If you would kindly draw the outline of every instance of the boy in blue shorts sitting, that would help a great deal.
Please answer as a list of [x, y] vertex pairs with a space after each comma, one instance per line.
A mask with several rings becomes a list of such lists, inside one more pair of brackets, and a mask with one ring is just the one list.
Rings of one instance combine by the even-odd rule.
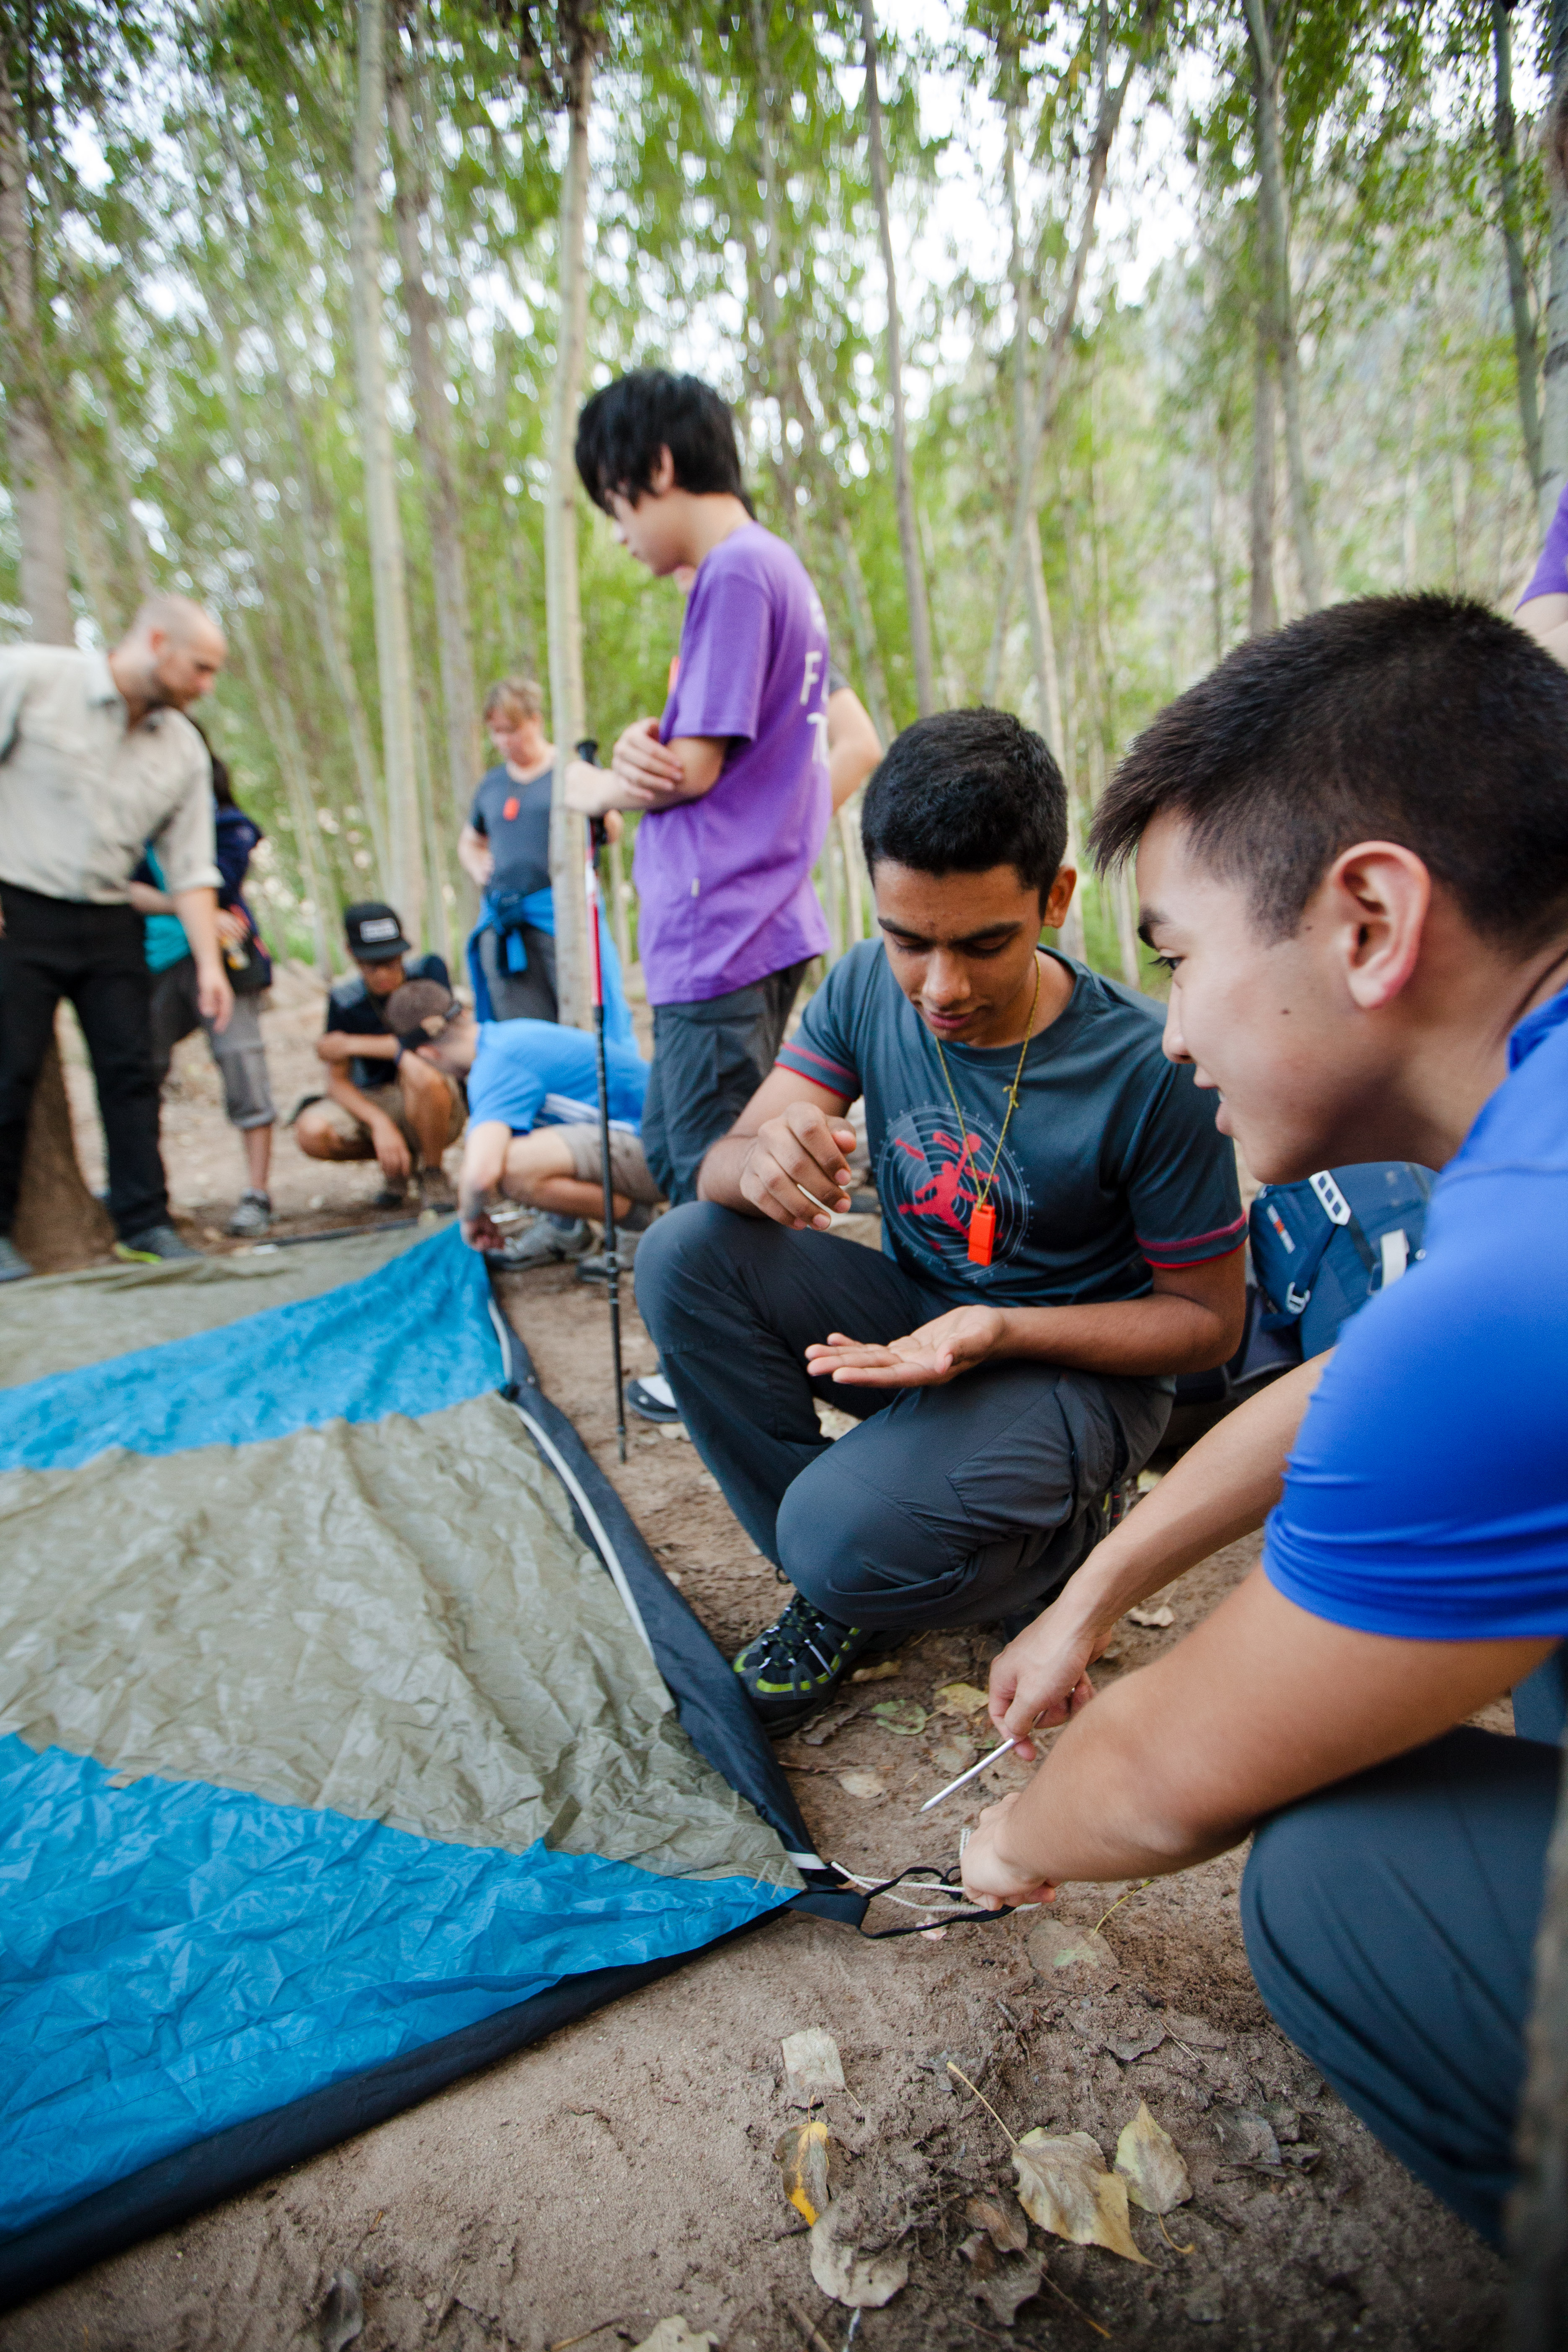
[[[467, 1087], [469, 1121], [458, 1190], [461, 1232], [468, 1245], [488, 1252], [506, 1246], [488, 1211], [497, 1192], [581, 1229], [583, 1248], [589, 1240], [586, 1219], [603, 1213], [603, 1178], [595, 1040], [582, 1030], [529, 1018], [482, 1024], [439, 982], [417, 980], [398, 990], [387, 1005], [388, 1024], [405, 1050]], [[632, 1236], [645, 1229], [658, 1192], [647, 1166], [639, 1136], [648, 1068], [634, 1049], [611, 1043], [606, 1045], [613, 1183], [617, 1226]], [[557, 1234], [550, 1247], [530, 1258], [526, 1242], [508, 1254], [511, 1265], [548, 1262], [580, 1253], [569, 1230], [564, 1251]]]

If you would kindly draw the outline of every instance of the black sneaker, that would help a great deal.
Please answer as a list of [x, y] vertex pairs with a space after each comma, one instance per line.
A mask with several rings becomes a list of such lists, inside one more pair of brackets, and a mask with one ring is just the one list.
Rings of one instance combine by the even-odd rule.
[[732, 1664], [770, 1736], [791, 1732], [826, 1704], [847, 1674], [869, 1650], [895, 1648], [900, 1636], [838, 1625], [797, 1593], [780, 1618], [738, 1654]]
[[198, 1259], [202, 1254], [188, 1244], [171, 1224], [164, 1223], [115, 1243], [115, 1256], [126, 1262], [154, 1264]]

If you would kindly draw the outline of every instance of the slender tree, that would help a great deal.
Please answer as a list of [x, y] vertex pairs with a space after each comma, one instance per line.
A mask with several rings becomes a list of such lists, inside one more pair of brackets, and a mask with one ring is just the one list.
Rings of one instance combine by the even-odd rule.
[[584, 821], [563, 802], [565, 764], [586, 730], [576, 524], [578, 481], [574, 456], [576, 421], [584, 372], [587, 327], [586, 227], [589, 178], [589, 132], [598, 30], [592, 6], [582, 0], [561, 0], [556, 12], [557, 90], [566, 119], [567, 138], [558, 212], [556, 356], [550, 416], [544, 536], [551, 715], [556, 754], [550, 835], [551, 876], [554, 899], [558, 999], [561, 1021], [586, 1028], [592, 1022], [584, 881]]
[[[1096, 52], [1099, 97], [1098, 114], [1089, 153], [1082, 217], [1058, 311], [1047, 341], [1032, 416], [1020, 440], [1013, 513], [1005, 567], [996, 609], [985, 687], [986, 699], [994, 699], [998, 690], [1004, 646], [1014, 600], [1026, 560], [1040, 452], [1054, 421], [1060, 394], [1063, 365], [1076, 320], [1111, 150], [1123, 110], [1134, 65], [1131, 56], [1118, 83], [1109, 81], [1109, 47], [1100, 13], [1097, 12]], [[1140, 33], [1145, 37], [1152, 28], [1156, 11], [1152, 0], [1143, 11]]]
[[1289, 10], [1282, 0], [1245, 0], [1254, 88], [1255, 147], [1264, 319], [1274, 367], [1278, 373], [1283, 412], [1291, 528], [1306, 609], [1313, 612], [1322, 604], [1322, 580], [1312, 516], [1302, 428], [1298, 340], [1290, 286], [1289, 215], [1280, 121], [1281, 62], [1277, 37], [1289, 27]]
[[891, 230], [889, 180], [878, 74], [878, 50], [874, 0], [861, 0], [868, 147], [884, 268], [887, 307], [886, 359], [892, 418], [894, 486], [918, 706], [922, 717], [936, 709], [936, 698], [930, 615], [923, 556], [920, 540], [905, 410], [896, 266]]
[[1550, 254], [1542, 373], [1542, 466], [1539, 491], [1540, 528], [1545, 528], [1568, 481], [1568, 0], [1549, 0], [1548, 41], [1551, 89], [1544, 142], [1549, 201]]
[[383, 769], [385, 777], [390, 876], [394, 898], [408, 935], [417, 940], [424, 926], [424, 847], [416, 764], [413, 649], [384, 351], [381, 285], [382, 234], [379, 187], [385, 97], [384, 51], [385, 0], [357, 0], [357, 100], [353, 157], [353, 256], [354, 337], [362, 450], [380, 692]]
[[1520, 417], [1531, 484], [1539, 498], [1542, 471], [1542, 429], [1538, 389], [1537, 332], [1530, 299], [1516, 121], [1512, 91], [1512, 0], [1491, 0], [1494, 70], [1493, 139], [1497, 163], [1500, 224], [1507, 268]]
[[390, 130], [395, 177], [395, 215], [427, 531], [430, 541], [444, 727], [446, 779], [452, 809], [465, 812], [479, 762], [479, 730], [474, 684], [467, 559], [452, 442], [449, 384], [442, 345], [440, 309], [426, 282], [424, 245], [431, 215], [430, 183], [410, 94], [416, 58], [404, 52], [394, 21], [391, 71], [388, 78]]
[[64, 469], [51, 425], [45, 363], [37, 306], [32, 225], [28, 199], [29, 159], [26, 132], [12, 81], [6, 40], [0, 37], [0, 298], [5, 314], [5, 422], [9, 481], [20, 546], [20, 585], [35, 642], [74, 644], [67, 565], [67, 508]]

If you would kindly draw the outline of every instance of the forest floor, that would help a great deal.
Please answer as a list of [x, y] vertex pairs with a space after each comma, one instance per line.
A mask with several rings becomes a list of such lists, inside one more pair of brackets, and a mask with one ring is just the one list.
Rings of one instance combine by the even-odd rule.
[[[1147, 1888], [1073, 1886], [1049, 1912], [881, 1944], [828, 1924], [785, 1916], [281, 2178], [91, 2271], [0, 2323], [5, 2352], [253, 2352], [322, 2342], [318, 2318], [334, 2271], [351, 2267], [362, 2284], [366, 2349], [636, 2345], [677, 2313], [724, 2352], [952, 2352], [985, 2342], [1082, 2352], [1098, 2340], [1162, 2347], [1436, 2347], [1458, 2352], [1500, 2344], [1504, 2279], [1497, 2260], [1375, 2143], [1271, 2024], [1251, 1983], [1238, 1926], [1239, 1853]], [[956, 1859], [963, 1801], [922, 1822], [919, 1803], [971, 1758], [983, 1727], [943, 1697], [955, 1682], [984, 1688], [994, 1638], [982, 1631], [921, 1637], [783, 1752], [818, 1851], [868, 1877]], [[505, 1299], [549, 1395], [570, 1414], [670, 1573], [726, 1652], [773, 1618], [784, 1597], [682, 1434], [637, 1426], [624, 1468], [615, 1459], [604, 1297], [559, 1267], [508, 1281]], [[1185, 2157], [1194, 2195], [1161, 2225], [1135, 2212], [1132, 2230], [1149, 2267], [1031, 2231], [1046, 2278], [1008, 2326], [1005, 2269], [984, 2279], [962, 2254], [967, 2200], [1012, 2183], [1005, 2132], [946, 2070], [950, 2058], [985, 2095], [1011, 2131], [1089, 2132], [1110, 2159], [1120, 2130], [1144, 2101]], [[910, 2261], [908, 2286], [858, 2321], [813, 2284], [804, 2224], [784, 2197], [773, 2150], [791, 2120], [780, 2041], [814, 2026], [837, 2041], [847, 2088], [826, 2105], [861, 2246], [900, 2242]], [[204, 1041], [183, 1047], [164, 1132], [179, 1221], [212, 1247], [240, 1178]], [[374, 1171], [312, 1166], [280, 1135], [274, 1188], [283, 1231], [349, 1223], [365, 1216]], [[1100, 1675], [1108, 1681], [1159, 1654], [1247, 1570], [1257, 1549], [1247, 1542], [1220, 1553], [1171, 1591], [1169, 1629], [1124, 1626]], [[291, 973], [264, 1017], [280, 1108], [311, 1078], [320, 995]], [[1091, 1957], [1060, 1962], [1056, 1921], [1087, 1930], [1124, 1894]], [[85, 1162], [95, 1150], [85, 1072], [70, 1069]], [[632, 1313], [627, 1368], [651, 1370], [652, 1348]], [[1009, 1759], [986, 1776], [993, 1794], [1026, 1777]], [[907, 1924], [880, 1905], [871, 1925]]]

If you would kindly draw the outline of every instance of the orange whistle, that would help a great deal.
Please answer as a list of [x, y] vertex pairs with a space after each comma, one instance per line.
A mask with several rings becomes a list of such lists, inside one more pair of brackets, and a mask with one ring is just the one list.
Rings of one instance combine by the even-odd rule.
[[521, 804], [517, 797], [513, 796], [508, 798], [503, 806], [503, 819], [509, 822], [516, 819]]
[[969, 1225], [967, 1255], [970, 1262], [985, 1267], [991, 1265], [995, 1228], [995, 1209], [990, 1202], [981, 1202], [973, 1209]]

